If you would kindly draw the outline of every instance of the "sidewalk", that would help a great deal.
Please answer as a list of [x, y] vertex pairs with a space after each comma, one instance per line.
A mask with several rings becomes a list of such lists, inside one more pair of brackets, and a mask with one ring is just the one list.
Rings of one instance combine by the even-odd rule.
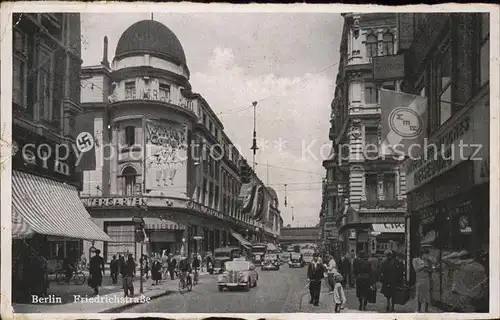
[[[356, 288], [346, 287], [344, 290], [347, 302], [345, 307], [340, 313], [386, 313], [386, 299], [380, 291], [380, 288], [378, 288], [376, 300], [376, 303], [369, 303], [367, 306], [367, 311], [362, 311], [358, 310], [359, 303], [356, 294]], [[315, 307], [309, 303], [309, 296], [307, 293], [302, 299], [302, 312], [327, 313], [334, 313], [333, 296], [328, 294], [328, 288], [325, 281], [323, 281], [319, 306]], [[414, 313], [417, 309], [417, 303], [416, 299], [412, 299], [404, 305], [395, 305], [395, 313]], [[429, 313], [441, 313], [443, 311], [433, 306], [429, 305]], [[424, 312], [422, 305], [422, 312]]]
[[[99, 289], [100, 295], [96, 298], [92, 297], [93, 290], [87, 284], [79, 285], [59, 285], [55, 282], [51, 282], [48, 292], [50, 297], [60, 297], [63, 303], [51, 304], [13, 304], [14, 313], [111, 313], [118, 312], [136, 304], [145, 303], [146, 298], [152, 300], [178, 291], [178, 279], [174, 280], [169, 279], [161, 281], [159, 285], [152, 285], [152, 279], [145, 279], [143, 285], [144, 293], [139, 295], [140, 279], [134, 280], [134, 298], [124, 302], [121, 280], [119, 277], [117, 285], [111, 284], [111, 280], [108, 274], [103, 280], [103, 286]], [[208, 273], [200, 273], [200, 279], [207, 277]], [[75, 295], [81, 297], [80, 301], [75, 302]]]

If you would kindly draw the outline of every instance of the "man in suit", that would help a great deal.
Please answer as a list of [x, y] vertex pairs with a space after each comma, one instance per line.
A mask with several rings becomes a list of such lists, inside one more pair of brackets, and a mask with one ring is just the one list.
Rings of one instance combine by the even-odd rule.
[[325, 271], [324, 265], [317, 260], [319, 256], [316, 252], [313, 257], [313, 261], [309, 263], [308, 268], [308, 276], [310, 296], [310, 304], [314, 304], [314, 306], [318, 306], [319, 302], [321, 287], [321, 283], [324, 276]]

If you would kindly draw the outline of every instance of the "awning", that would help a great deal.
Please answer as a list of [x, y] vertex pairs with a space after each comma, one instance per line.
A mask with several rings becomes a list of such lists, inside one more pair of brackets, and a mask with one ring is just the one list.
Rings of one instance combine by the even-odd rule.
[[233, 237], [237, 239], [240, 243], [240, 244], [248, 249], [250, 249], [252, 246], [252, 244], [248, 241], [241, 235], [240, 234], [233, 231], [231, 233]]
[[29, 237], [36, 233], [70, 238], [103, 241], [113, 241], [105, 232], [94, 223], [79, 197], [77, 189], [73, 186], [60, 182], [14, 170], [12, 170], [12, 238], [24, 238]]
[[405, 233], [405, 225], [402, 223], [389, 223], [385, 224], [373, 224], [372, 227], [374, 232], [383, 233]]

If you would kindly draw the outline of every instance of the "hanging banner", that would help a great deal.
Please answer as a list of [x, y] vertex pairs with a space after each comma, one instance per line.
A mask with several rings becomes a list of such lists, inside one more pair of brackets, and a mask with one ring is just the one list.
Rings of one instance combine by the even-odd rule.
[[187, 173], [188, 147], [187, 126], [184, 124], [146, 120], [145, 124], [146, 128], [146, 157], [145, 155], [146, 179], [145, 183], [147, 191], [159, 194], [165, 196], [186, 198], [187, 186]]
[[248, 183], [242, 185], [239, 196], [239, 200], [241, 204], [242, 208], [242, 212], [243, 214], [247, 214], [251, 213], [253, 204], [256, 192], [256, 186], [252, 183]]

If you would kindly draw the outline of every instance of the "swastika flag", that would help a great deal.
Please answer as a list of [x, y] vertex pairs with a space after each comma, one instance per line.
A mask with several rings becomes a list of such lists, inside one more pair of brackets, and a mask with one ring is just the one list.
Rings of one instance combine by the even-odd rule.
[[382, 127], [381, 134], [382, 141], [381, 150], [383, 155], [392, 154], [412, 156], [417, 156], [423, 151], [424, 141], [427, 129], [427, 98], [425, 97], [390, 90], [380, 89], [381, 123]]

